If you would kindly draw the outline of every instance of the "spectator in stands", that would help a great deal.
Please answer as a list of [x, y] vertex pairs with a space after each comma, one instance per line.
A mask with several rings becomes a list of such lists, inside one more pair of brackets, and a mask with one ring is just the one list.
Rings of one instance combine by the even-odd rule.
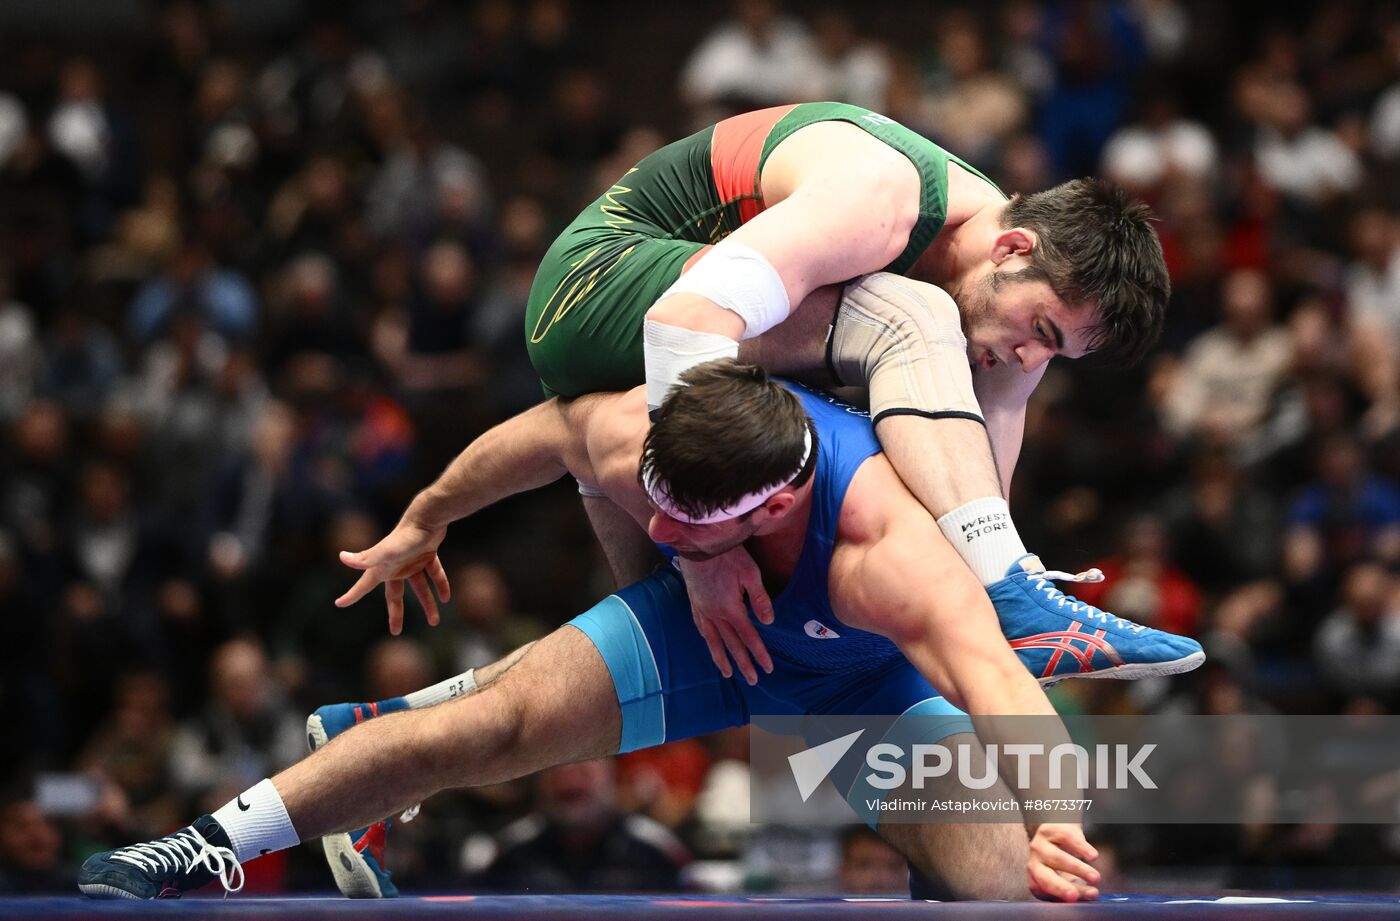
[[990, 66], [985, 38], [975, 18], [969, 13], [940, 16], [937, 44], [937, 66], [931, 76], [925, 97], [923, 122], [934, 139], [954, 153], [975, 164], [999, 160], [1004, 142], [1023, 124], [1029, 112], [1024, 90], [1011, 78]]
[[886, 93], [892, 74], [892, 64], [889, 53], [882, 45], [860, 35], [851, 16], [839, 7], [829, 6], [818, 11], [813, 18], [813, 37], [817, 53], [820, 57], [821, 87], [815, 94], [818, 98], [849, 103], [880, 112], [886, 110]]
[[599, 759], [551, 768], [537, 776], [537, 812], [507, 827], [497, 838], [498, 851], [478, 878], [481, 886], [495, 891], [580, 892], [674, 891], [680, 888], [680, 872], [690, 858], [685, 848], [665, 827], [651, 819], [619, 812], [615, 800], [615, 762], [611, 759]]
[[1277, 563], [1279, 514], [1274, 501], [1222, 451], [1202, 451], [1192, 463], [1190, 480], [1164, 498], [1162, 510], [1171, 540], [1171, 554], [1191, 580], [1207, 592], [1223, 592], [1245, 581], [1266, 577]]
[[1087, 583], [1076, 587], [1077, 596], [1085, 602], [1173, 633], [1191, 636], [1199, 629], [1202, 600], [1200, 590], [1171, 558], [1166, 529], [1160, 520], [1151, 516], [1140, 516], [1129, 523], [1118, 543], [1122, 553], [1096, 563], [1105, 576], [1101, 583]]
[[1370, 472], [1362, 447], [1352, 438], [1341, 434], [1327, 441], [1318, 451], [1316, 480], [1306, 485], [1292, 503], [1287, 516], [1287, 531], [1284, 547], [1284, 567], [1286, 576], [1297, 583], [1336, 573], [1368, 557], [1390, 563], [1400, 561], [1400, 486]]
[[258, 321], [259, 306], [253, 287], [242, 273], [216, 264], [206, 246], [199, 240], [186, 240], [170, 258], [163, 273], [141, 287], [131, 305], [129, 322], [132, 335], [139, 340], [151, 340], [163, 333], [175, 315], [186, 310], [198, 314], [210, 329], [229, 340], [242, 341], [254, 335]]
[[873, 829], [863, 825], [846, 828], [841, 834], [839, 876], [841, 894], [848, 896], [899, 896], [907, 889], [909, 869], [904, 857]]
[[1110, 139], [1103, 153], [1103, 171], [1106, 176], [1151, 201], [1164, 183], [1182, 177], [1205, 181], [1212, 179], [1219, 164], [1218, 149], [1214, 139], [1204, 125], [1182, 115], [1178, 98], [1168, 89], [1163, 87], [1148, 91], [1142, 106], [1142, 119], [1119, 129]]
[[732, 0], [733, 17], [717, 25], [699, 44], [682, 67], [681, 96], [692, 109], [696, 123], [708, 123], [745, 110], [814, 99], [821, 84], [821, 60], [802, 21], [782, 14], [778, 0]]
[[7, 797], [0, 800], [0, 894], [10, 896], [71, 893], [76, 885], [76, 873], [73, 865], [64, 859], [62, 835], [56, 823], [42, 812], [36, 802], [28, 797]]
[[1400, 581], [1375, 562], [1361, 562], [1348, 571], [1343, 582], [1341, 607], [1329, 614], [1317, 631], [1314, 647], [1317, 666], [1327, 689], [1342, 700], [1368, 699], [1382, 707], [1393, 708], [1400, 702]]
[[453, 590], [452, 604], [457, 616], [453, 634], [452, 667], [455, 673], [489, 664], [499, 659], [512, 650], [542, 636], [544, 631], [539, 623], [515, 609], [510, 588], [499, 568], [485, 560], [465, 563], [453, 571], [451, 583]]
[[185, 807], [170, 782], [170, 769], [175, 726], [169, 706], [169, 689], [162, 677], [154, 672], [129, 672], [119, 679], [110, 716], [96, 731], [77, 759], [78, 769], [104, 775], [124, 793], [132, 811], [132, 817], [141, 827], [156, 830], [176, 826]]
[[1247, 444], [1265, 421], [1273, 395], [1288, 368], [1290, 357], [1288, 332], [1273, 322], [1273, 291], [1268, 277], [1255, 270], [1236, 270], [1226, 278], [1223, 288], [1223, 323], [1194, 340], [1183, 360], [1178, 380], [1167, 395], [1164, 420], [1171, 431], [1181, 436], [1194, 436], [1237, 446]]
[[200, 714], [179, 727], [172, 748], [170, 771], [175, 788], [185, 795], [200, 796], [225, 787], [236, 787], [251, 778], [259, 778], [277, 771], [300, 759], [305, 751], [304, 716], [293, 711], [282, 698], [281, 690], [275, 683], [261, 644], [247, 638], [227, 642], [215, 651], [209, 669], [210, 701]]

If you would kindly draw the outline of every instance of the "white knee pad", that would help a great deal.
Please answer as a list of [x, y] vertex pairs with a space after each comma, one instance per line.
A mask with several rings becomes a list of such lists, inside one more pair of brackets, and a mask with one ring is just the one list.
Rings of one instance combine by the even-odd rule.
[[917, 415], [929, 418], [967, 418], [986, 424], [975, 395], [958, 306], [946, 292], [934, 285], [883, 272], [865, 276], [846, 286], [837, 310], [830, 341], [829, 361], [832, 372], [843, 385], [868, 385], [872, 421], [893, 415]]

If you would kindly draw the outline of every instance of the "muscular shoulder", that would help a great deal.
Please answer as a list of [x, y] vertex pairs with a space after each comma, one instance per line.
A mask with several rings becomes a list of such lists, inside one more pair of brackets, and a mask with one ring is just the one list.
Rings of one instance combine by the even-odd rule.
[[842, 502], [837, 534], [838, 547], [854, 549], [870, 547], [893, 531], [904, 528], [917, 521], [920, 514], [927, 519], [928, 514], [908, 490], [885, 455], [881, 453], [873, 455], [862, 463], [851, 480]]
[[567, 423], [576, 436], [572, 440], [582, 456], [580, 460], [593, 472], [594, 483], [607, 490], [610, 482], [635, 481], [642, 443], [648, 429], [647, 409], [644, 388], [639, 387], [623, 393], [589, 394], [563, 404]]
[[908, 631], [921, 629], [918, 613], [930, 588], [938, 583], [940, 568], [958, 562], [931, 515], [914, 498], [882, 454], [866, 460], [851, 482], [841, 513], [837, 544], [832, 560], [829, 583], [830, 597], [834, 610], [845, 623], [900, 641]]
[[780, 142], [766, 160], [761, 177], [764, 202], [771, 206], [803, 188], [815, 189], [826, 194], [840, 194], [844, 189], [863, 196], [879, 195], [906, 206], [912, 220], [917, 216], [921, 184], [918, 170], [906, 156], [888, 144], [856, 126], [842, 121], [822, 121], [802, 127]]

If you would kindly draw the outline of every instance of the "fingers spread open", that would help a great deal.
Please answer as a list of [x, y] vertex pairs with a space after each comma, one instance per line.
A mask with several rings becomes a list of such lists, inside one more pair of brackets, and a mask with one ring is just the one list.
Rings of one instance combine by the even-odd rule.
[[363, 598], [379, 583], [379, 579], [370, 572], [364, 572], [357, 580], [354, 585], [335, 601], [335, 605], [342, 608], [350, 606]]

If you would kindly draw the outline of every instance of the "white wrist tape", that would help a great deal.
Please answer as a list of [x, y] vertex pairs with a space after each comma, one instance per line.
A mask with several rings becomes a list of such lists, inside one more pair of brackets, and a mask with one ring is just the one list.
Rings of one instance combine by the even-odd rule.
[[660, 406], [670, 388], [676, 384], [680, 375], [690, 368], [708, 361], [724, 358], [738, 358], [738, 343], [722, 335], [698, 332], [646, 319], [644, 323], [644, 353], [648, 407], [652, 411]]
[[701, 258], [662, 295], [658, 302], [673, 294], [688, 293], [701, 296], [737, 314], [746, 322], [742, 339], [757, 337], [786, 319], [791, 308], [785, 285], [775, 269], [762, 254], [744, 244], [725, 240], [718, 244]]

